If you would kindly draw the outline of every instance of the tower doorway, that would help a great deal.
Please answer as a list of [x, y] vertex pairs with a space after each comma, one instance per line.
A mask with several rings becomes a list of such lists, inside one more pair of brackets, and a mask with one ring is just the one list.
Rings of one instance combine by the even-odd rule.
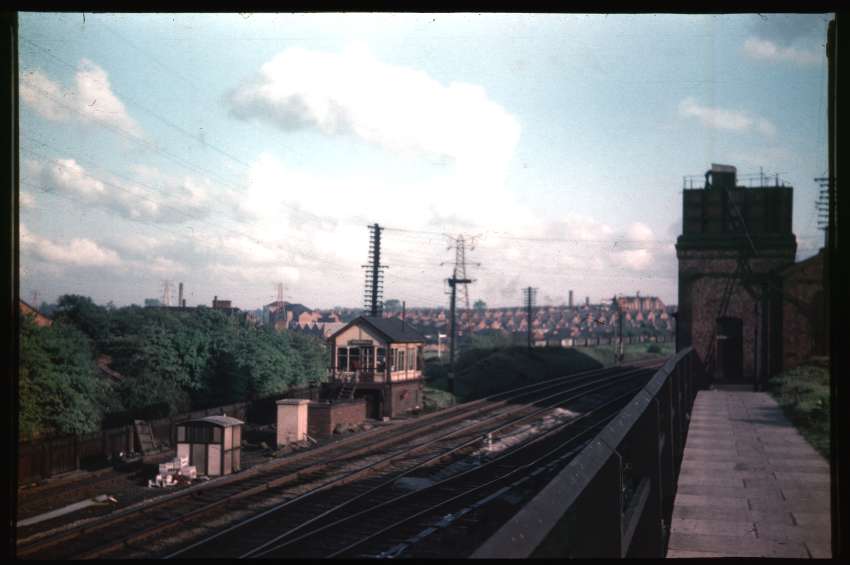
[[722, 317], [717, 319], [716, 346], [716, 370], [715, 379], [722, 382], [733, 383], [743, 383], [743, 325], [741, 318]]

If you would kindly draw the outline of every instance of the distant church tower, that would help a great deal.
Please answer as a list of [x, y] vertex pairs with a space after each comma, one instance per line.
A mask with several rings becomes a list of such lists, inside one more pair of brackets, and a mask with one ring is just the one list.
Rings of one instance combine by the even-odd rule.
[[706, 172], [704, 186], [695, 188], [686, 179], [683, 194], [683, 230], [676, 243], [679, 266], [678, 285], [678, 339], [681, 347], [693, 346], [716, 382], [743, 383], [761, 383], [782, 367], [782, 280], [778, 271], [794, 263], [797, 244], [791, 229], [793, 188], [782, 183], [779, 178], [756, 176], [754, 186], [738, 186], [735, 167], [713, 164], [711, 170]]

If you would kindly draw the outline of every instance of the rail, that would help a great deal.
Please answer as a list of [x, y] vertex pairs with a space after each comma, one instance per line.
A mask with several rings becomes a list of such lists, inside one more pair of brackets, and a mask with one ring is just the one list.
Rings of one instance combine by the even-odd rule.
[[664, 557], [673, 510], [673, 502], [688, 429], [690, 412], [697, 390], [705, 386], [705, 376], [700, 359], [691, 346], [673, 356], [621, 412], [541, 491], [510, 520], [478, 547], [471, 558], [601, 557]]

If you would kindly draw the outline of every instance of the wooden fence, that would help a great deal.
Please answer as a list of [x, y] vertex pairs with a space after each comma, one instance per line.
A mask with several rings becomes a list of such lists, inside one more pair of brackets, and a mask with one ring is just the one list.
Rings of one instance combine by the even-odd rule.
[[[133, 425], [126, 425], [81, 435], [70, 435], [20, 442], [18, 448], [18, 485], [26, 484], [49, 478], [56, 475], [76, 470], [88, 464], [104, 460], [119, 453], [138, 451]], [[150, 421], [151, 428], [157, 441], [173, 446], [176, 442], [175, 433], [175, 424], [184, 421], [212, 415], [226, 414], [244, 421], [248, 410], [248, 402], [233, 404], [185, 413], [166, 418]]]
[[[111, 456], [139, 450], [132, 423], [82, 435], [70, 435], [20, 442], [18, 449], [18, 485], [27, 484], [79, 469], [91, 463], [102, 462]], [[176, 443], [176, 424], [188, 420], [223, 414], [248, 422], [266, 424], [274, 423], [276, 418], [276, 400], [283, 398], [302, 398], [318, 400], [319, 385], [290, 388], [284, 393], [261, 399], [194, 411], [149, 421], [155, 440], [173, 447]]]

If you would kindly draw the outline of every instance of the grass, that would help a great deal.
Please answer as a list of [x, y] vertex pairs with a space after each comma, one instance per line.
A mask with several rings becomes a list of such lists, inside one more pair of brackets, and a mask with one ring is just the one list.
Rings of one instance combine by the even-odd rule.
[[[533, 383], [549, 378], [561, 376], [579, 371], [602, 367], [600, 363], [579, 351], [561, 348], [539, 348], [529, 351], [524, 347], [509, 347], [505, 348], [476, 349], [465, 352], [458, 361], [456, 371], [454, 402], [463, 402], [483, 397], [516, 387]], [[448, 394], [447, 367], [438, 365], [433, 365], [425, 370], [429, 377], [425, 392], [425, 405], [450, 400], [439, 393]]]
[[828, 459], [830, 455], [830, 398], [829, 369], [820, 364], [808, 363], [783, 372], [768, 380], [768, 391], [781, 406], [785, 414], [810, 444], [820, 453]]
[[[662, 343], [644, 343], [624, 344], [624, 361], [625, 363], [649, 359], [667, 357], [675, 353], [675, 345], [671, 342], [666, 342]], [[595, 347], [579, 348], [580, 351], [596, 360], [606, 367], [611, 366], [616, 364], [615, 355], [615, 345], [601, 345]]]
[[[424, 390], [423, 401], [423, 410], [428, 412], [458, 403], [480, 398], [513, 388], [572, 373], [615, 365], [614, 345], [582, 348], [542, 347], [530, 351], [524, 346], [481, 348], [466, 350], [458, 360], [456, 370], [455, 395], [448, 392], [448, 369], [445, 364], [429, 363], [426, 367], [426, 374], [429, 378]], [[674, 354], [673, 343], [642, 343], [624, 345], [625, 362], [664, 357]]]
[[434, 386], [430, 384], [425, 385], [423, 392], [423, 412], [430, 412], [446, 408], [455, 404], [456, 400], [455, 396], [447, 391], [447, 383], [440, 383]]

